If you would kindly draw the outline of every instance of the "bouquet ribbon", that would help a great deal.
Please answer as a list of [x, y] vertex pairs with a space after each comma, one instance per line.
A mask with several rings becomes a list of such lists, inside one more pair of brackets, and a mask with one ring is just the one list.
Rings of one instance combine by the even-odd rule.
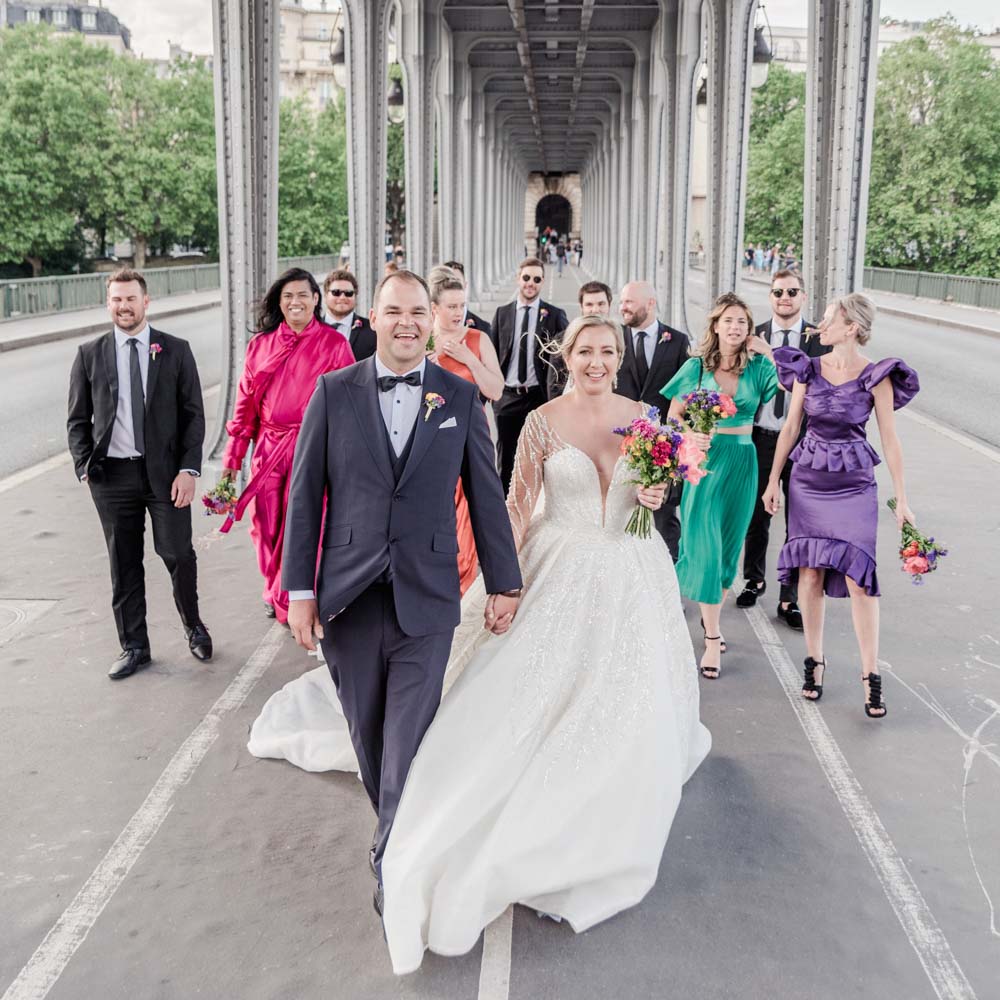
[[[271, 423], [262, 423], [260, 428], [281, 435], [271, 454], [244, 488], [233, 510], [228, 513], [219, 529], [220, 533], [228, 533], [235, 522], [240, 521], [248, 505], [260, 491], [270, 475], [293, 450], [301, 425], [286, 425]], [[280, 552], [280, 545], [276, 551]]]

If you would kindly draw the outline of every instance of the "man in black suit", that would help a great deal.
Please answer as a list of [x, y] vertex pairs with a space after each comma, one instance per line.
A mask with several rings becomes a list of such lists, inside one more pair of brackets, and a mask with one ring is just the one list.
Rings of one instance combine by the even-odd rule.
[[[474, 313], [466, 307], [465, 314], [462, 325], [476, 329], [488, 335], [490, 331], [490, 324], [484, 319]], [[464, 265], [460, 262], [454, 260], [445, 262], [444, 266], [450, 268], [458, 273], [468, 289], [468, 284], [465, 273]]]
[[[659, 393], [689, 356], [689, 339], [686, 334], [658, 321], [656, 294], [651, 284], [645, 281], [632, 281], [621, 289], [619, 309], [624, 327], [625, 352], [618, 378], [617, 393], [658, 408], [665, 417], [669, 402]], [[678, 515], [681, 487], [677, 486], [670, 490], [662, 507], [654, 513], [654, 521], [675, 562], [678, 557], [680, 526]]]
[[327, 275], [323, 285], [324, 301], [326, 309], [325, 323], [339, 330], [348, 340], [356, 361], [363, 360], [376, 352], [376, 338], [367, 318], [357, 313], [356, 299], [358, 286], [357, 281], [352, 272], [346, 269], [335, 269]]
[[[379, 341], [375, 357], [321, 377], [306, 411], [295, 452], [283, 549], [283, 585], [290, 594], [289, 624], [299, 644], [314, 649], [313, 635], [320, 639], [350, 729], [364, 785], [379, 818], [369, 861], [378, 881], [374, 904], [381, 915], [381, 860], [412, 759], [437, 710], [454, 629], [461, 620], [454, 493], [461, 478], [487, 593], [486, 624], [493, 632], [505, 631], [517, 610], [521, 583], [516, 550], [497, 474], [487, 424], [475, 385], [429, 362], [423, 353], [432, 328], [427, 285], [413, 272], [398, 271], [382, 279], [375, 291], [370, 317]], [[317, 577], [316, 555], [322, 537], [322, 559]]]
[[[765, 570], [771, 516], [764, 508], [761, 498], [767, 486], [778, 436], [785, 421], [788, 397], [780, 389], [773, 399], [758, 410], [753, 427], [753, 441], [757, 451], [759, 481], [756, 504], [746, 537], [744, 555], [745, 585], [736, 602], [739, 607], [751, 607], [766, 590]], [[771, 356], [775, 347], [788, 346], [797, 348], [814, 358], [830, 350], [821, 344], [815, 326], [804, 319], [802, 313], [806, 297], [801, 275], [784, 268], [773, 275], [770, 292], [772, 318], [757, 326], [752, 343], [753, 351]], [[797, 589], [795, 583], [781, 584], [777, 615], [795, 630], [803, 630], [802, 617], [797, 604]], [[792, 464], [787, 461], [781, 477], [785, 498], [785, 521], [787, 534], [788, 490]]]
[[497, 428], [497, 463], [505, 493], [509, 490], [518, 439], [528, 413], [548, 400], [547, 380], [551, 362], [543, 352], [546, 345], [560, 338], [568, 323], [565, 311], [541, 300], [541, 286], [544, 280], [544, 266], [538, 258], [528, 257], [518, 267], [518, 292], [516, 300], [497, 308], [490, 331], [490, 337], [495, 347], [505, 381], [504, 393], [493, 405]]
[[[590, 281], [581, 285], [578, 292], [578, 300], [581, 316], [595, 315], [610, 316], [612, 293], [610, 287], [602, 282]], [[548, 397], [552, 399], [562, 394], [565, 390], [568, 379], [567, 368], [561, 356], [557, 354], [550, 358], [550, 366], [547, 378]]]
[[195, 553], [192, 544], [191, 504], [200, 472], [205, 425], [201, 387], [194, 357], [187, 342], [151, 328], [145, 316], [149, 301], [143, 276], [132, 269], [121, 269], [108, 278], [108, 307], [115, 329], [79, 347], [71, 372], [67, 423], [69, 446], [78, 480], [88, 483], [104, 532], [111, 563], [113, 610], [122, 650], [108, 674], [114, 681], [129, 676], [151, 660], [147, 628], [143, 557], [146, 511], [151, 517], [155, 549], [171, 574], [174, 599], [193, 655], [201, 661], [212, 657], [212, 641], [199, 615]]

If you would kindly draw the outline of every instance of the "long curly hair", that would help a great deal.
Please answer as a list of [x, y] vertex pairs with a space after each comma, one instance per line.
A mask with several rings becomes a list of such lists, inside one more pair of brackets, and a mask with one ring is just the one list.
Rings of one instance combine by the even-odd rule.
[[744, 300], [731, 291], [717, 297], [708, 315], [706, 328], [697, 347], [691, 352], [693, 356], [700, 356], [705, 369], [713, 373], [721, 367], [722, 355], [717, 327], [718, 322], [725, 311], [733, 305], [742, 308], [746, 314], [748, 325], [748, 335], [737, 356], [737, 366], [731, 370], [741, 375], [749, 363], [750, 355], [747, 343], [754, 332], [755, 327], [751, 309]]
[[260, 302], [256, 311], [255, 327], [257, 333], [270, 333], [277, 329], [285, 319], [280, 306], [282, 290], [289, 282], [302, 281], [308, 282], [312, 291], [318, 298], [313, 312], [316, 320], [323, 322], [322, 302], [323, 298], [319, 286], [314, 276], [305, 269], [294, 267], [285, 271], [270, 287]]

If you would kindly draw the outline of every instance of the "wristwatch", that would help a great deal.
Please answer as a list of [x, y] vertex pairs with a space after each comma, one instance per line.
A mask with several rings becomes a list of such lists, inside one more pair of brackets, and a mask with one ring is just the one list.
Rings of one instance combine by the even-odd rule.
[[519, 588], [503, 592], [502, 592], [497, 596], [502, 596], [510, 598], [518, 598], [521, 596], [523, 588]]

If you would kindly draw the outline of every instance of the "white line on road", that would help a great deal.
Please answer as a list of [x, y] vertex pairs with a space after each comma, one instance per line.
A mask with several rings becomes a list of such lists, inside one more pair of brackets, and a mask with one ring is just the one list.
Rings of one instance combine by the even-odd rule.
[[510, 983], [513, 906], [509, 907], [487, 927], [484, 932], [478, 1000], [508, 1000]]
[[975, 1000], [975, 993], [954, 956], [946, 939], [885, 828], [816, 706], [807, 704], [800, 694], [801, 682], [797, 671], [766, 615], [758, 607], [747, 609], [746, 615], [792, 707], [820, 765], [877, 876], [888, 899], [939, 1000]]
[[174, 755], [142, 804], [77, 895], [58, 919], [22, 970], [4, 994], [2, 1000], [43, 1000], [55, 984], [112, 897], [170, 812], [177, 792], [188, 782], [217, 738], [224, 717], [238, 709], [273, 661], [279, 649], [287, 641], [287, 633], [282, 625], [275, 623], [211, 709]]
[[[27, 467], [0, 480], [0, 495], [51, 471], [71, 461], [71, 453], [67, 450], [50, 457], [32, 466]], [[203, 391], [203, 399], [207, 399], [220, 391], [221, 384], [217, 383]]]
[[922, 414], [908, 409], [898, 411], [897, 415], [914, 421], [925, 427], [929, 428], [995, 462], [1000, 464], [1000, 451], [993, 448], [975, 439]]

